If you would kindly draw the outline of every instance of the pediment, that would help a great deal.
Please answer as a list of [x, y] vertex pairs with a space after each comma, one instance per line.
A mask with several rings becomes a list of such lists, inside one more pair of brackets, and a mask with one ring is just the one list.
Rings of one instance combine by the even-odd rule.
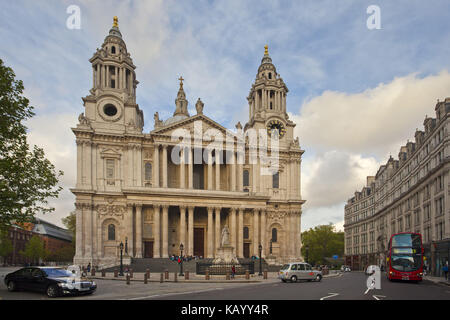
[[101, 158], [119, 158], [121, 157], [121, 153], [119, 150], [112, 148], [106, 148], [102, 150], [101, 149], [100, 154]]
[[224, 127], [213, 120], [202, 114], [183, 119], [177, 122], [175, 122], [163, 127], [160, 127], [150, 132], [150, 134], [155, 135], [171, 136], [176, 130], [181, 128], [189, 131], [193, 137], [194, 133], [194, 125], [197, 128], [201, 128], [203, 134], [208, 130], [212, 128], [217, 130], [222, 133], [225, 137], [226, 134], [234, 136], [235, 135], [232, 131], [228, 130]]

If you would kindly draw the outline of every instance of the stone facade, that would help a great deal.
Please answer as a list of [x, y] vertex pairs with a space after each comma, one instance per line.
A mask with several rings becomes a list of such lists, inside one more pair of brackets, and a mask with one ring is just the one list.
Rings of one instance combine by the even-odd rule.
[[[72, 128], [77, 142], [77, 182], [72, 191], [76, 197], [76, 250], [75, 263], [100, 265], [117, 264], [119, 257], [119, 243], [125, 244], [125, 259], [178, 255], [180, 243], [184, 245], [186, 255], [214, 258], [220, 245], [221, 232], [225, 225], [230, 231], [230, 245], [234, 247], [237, 257], [259, 256], [260, 243], [263, 257], [269, 256], [269, 248], [272, 247], [271, 258], [278, 262], [301, 259], [301, 207], [303, 203], [300, 185], [302, 151], [298, 139], [293, 138], [294, 123], [289, 119], [286, 110], [286, 96], [288, 89], [278, 74], [266, 49], [254, 83], [247, 98], [249, 105], [249, 121], [243, 128], [239, 122], [235, 131], [228, 130], [206, 116], [207, 108], [199, 98], [196, 103], [197, 115], [189, 115], [182, 77], [172, 117], [163, 121], [157, 112], [154, 117], [154, 129], [148, 133], [143, 132], [144, 120], [142, 111], [136, 103], [137, 82], [133, 63], [116, 22], [102, 44], [90, 60], [93, 70], [93, 87], [87, 97], [83, 98], [84, 108], [76, 128]], [[272, 176], [262, 172], [274, 162], [274, 148], [271, 143], [268, 148], [269, 164], [254, 158], [255, 151], [247, 133], [253, 129], [279, 135], [278, 168]], [[212, 149], [209, 141], [196, 141], [196, 133], [207, 134], [210, 130], [221, 133], [231, 142]], [[179, 137], [186, 143], [180, 147]], [[239, 139], [239, 133], [243, 133], [244, 139]]]
[[402, 232], [416, 232], [421, 234], [425, 249], [426, 264], [434, 274], [439, 274], [440, 267], [448, 258], [450, 243], [450, 193], [449, 184], [450, 152], [449, 129], [450, 97], [438, 103], [435, 108], [436, 118], [426, 117], [424, 123], [424, 131], [416, 130], [415, 137], [415, 142], [409, 142], [401, 147], [397, 161], [390, 157], [386, 164], [381, 166], [375, 176], [367, 177], [367, 185], [359, 192], [349, 199], [345, 207], [345, 245], [346, 263], [357, 269], [361, 269], [370, 264], [385, 265], [385, 260], [391, 234]]

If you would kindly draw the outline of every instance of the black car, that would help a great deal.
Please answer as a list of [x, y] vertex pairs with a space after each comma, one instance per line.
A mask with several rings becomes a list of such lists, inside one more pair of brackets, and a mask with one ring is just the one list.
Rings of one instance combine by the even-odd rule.
[[18, 270], [5, 276], [4, 282], [9, 291], [24, 290], [31, 291], [44, 292], [51, 298], [67, 294], [92, 294], [97, 288], [96, 283], [88, 279], [84, 278], [76, 277], [73, 273], [62, 268], [52, 267], [27, 267]]

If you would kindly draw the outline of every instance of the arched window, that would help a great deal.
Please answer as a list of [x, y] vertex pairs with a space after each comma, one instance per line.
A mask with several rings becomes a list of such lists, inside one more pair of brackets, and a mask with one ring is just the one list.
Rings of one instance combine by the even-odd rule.
[[272, 176], [273, 178], [273, 188], [278, 189], [279, 187], [279, 172], [277, 172]]
[[147, 163], [149, 162], [145, 163], [145, 180], [151, 180], [152, 174], [152, 167], [151, 163]]
[[112, 46], [111, 49], [111, 53], [114, 54], [116, 53], [116, 49], [115, 46]]
[[244, 227], [243, 232], [243, 238], [245, 239], [249, 239], [249, 229], [248, 227]]
[[269, 71], [269, 79], [272, 79], [272, 75]]
[[278, 229], [274, 228], [272, 230], [272, 242], [277, 242], [277, 230]]
[[108, 240], [115, 240], [115, 226], [114, 224], [110, 224], [109, 226], [108, 224]]
[[249, 186], [249, 172], [248, 170], [244, 170], [243, 173], [243, 186], [245, 187]]

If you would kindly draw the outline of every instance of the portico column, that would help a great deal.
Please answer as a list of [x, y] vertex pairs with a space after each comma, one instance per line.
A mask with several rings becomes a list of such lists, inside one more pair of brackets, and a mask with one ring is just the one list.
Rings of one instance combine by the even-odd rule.
[[163, 188], [167, 188], [168, 187], [168, 183], [167, 168], [168, 165], [167, 160], [168, 162], [167, 155], [167, 145], [163, 145]]
[[215, 190], [220, 190], [220, 155], [218, 151], [219, 150], [216, 150], [215, 155]]
[[159, 144], [156, 144], [155, 142], [154, 151], [154, 155], [153, 166], [154, 170], [153, 179], [153, 186], [155, 187], [159, 187]]
[[221, 233], [220, 228], [221, 224], [220, 223], [220, 213], [221, 209], [220, 207], [216, 207], [215, 210], [215, 246], [214, 255], [218, 254], [217, 253], [218, 248], [221, 246], [221, 241], [220, 237]]
[[192, 256], [194, 255], [193, 246], [194, 238], [193, 234], [194, 226], [194, 207], [190, 206], [188, 208], [188, 254]]
[[239, 258], [243, 258], [244, 257], [243, 250], [243, 209], [241, 208], [239, 208], [238, 221], [238, 229], [237, 233], [238, 235], [238, 256]]
[[237, 255], [236, 236], [236, 208], [231, 208], [231, 221], [230, 219], [231, 229], [230, 231], [231, 235], [231, 244], [235, 251], [236, 256]]
[[162, 258], [168, 258], [168, 213], [169, 205], [163, 203], [162, 207], [163, 211], [162, 220]]
[[128, 228], [127, 232], [128, 236], [128, 254], [130, 257], [134, 257], [134, 240], [133, 223], [134, 219], [133, 218], [133, 205], [131, 204], [127, 204], [128, 224]]
[[155, 204], [153, 205], [154, 211], [154, 243], [153, 254], [154, 258], [160, 258], [161, 247], [160, 238], [160, 206], [159, 204]]
[[253, 255], [257, 256], [259, 255], [258, 251], [259, 243], [259, 209], [254, 209], [253, 212], [253, 219], [254, 217], [253, 226]]
[[83, 255], [82, 241], [83, 227], [83, 219], [82, 208], [82, 204], [78, 203], [75, 204], [76, 208], [76, 257], [80, 259]]
[[239, 152], [237, 155], [238, 164], [237, 169], [237, 180], [238, 182], [237, 191], [243, 191], [243, 164], [244, 160], [242, 155]]
[[207, 148], [208, 160], [208, 190], [212, 190], [212, 180], [213, 182], [212, 175], [212, 150], [208, 149]]
[[213, 258], [213, 246], [214, 242], [213, 233], [213, 207], [209, 207], [207, 208], [208, 214], [208, 225], [207, 236], [208, 234], [207, 243], [208, 241], [207, 248], [207, 258]]
[[180, 188], [183, 189], [185, 188], [185, 147], [181, 147], [180, 158]]
[[[253, 192], [257, 192], [258, 190], [258, 182], [257, 178], [258, 174], [257, 169], [258, 168], [257, 161], [258, 163], [256, 152], [253, 152], [253, 155], [251, 155], [253, 158], [254, 163], [250, 164], [252, 165], [253, 172], [252, 173], [252, 190]], [[251, 150], [250, 152], [252, 152]]]
[[261, 244], [263, 249], [262, 252], [262, 257], [264, 258], [266, 257], [266, 253], [269, 252], [267, 247], [266, 234], [266, 209], [262, 209], [264, 210], [261, 210]]
[[142, 258], [142, 206], [143, 205], [140, 204], [136, 205], [136, 258]]
[[234, 150], [232, 150], [232, 157], [231, 162], [232, 160], [231, 167], [231, 191], [236, 191], [236, 155]]
[[191, 148], [189, 148], [189, 154], [188, 171], [188, 187], [189, 189], [193, 189], [193, 149]]
[[180, 244], [183, 244], [186, 248], [186, 206], [179, 206], [180, 214]]
[[286, 214], [284, 222], [285, 226], [285, 235], [284, 239], [286, 246], [284, 246], [284, 258], [289, 260], [290, 256], [289, 244], [290, 238], [290, 215], [289, 210]]
[[295, 211], [292, 211], [291, 214], [291, 226], [290, 233], [291, 231], [290, 243], [291, 253], [294, 258], [298, 257], [297, 256], [296, 252], [296, 248], [295, 233], [297, 229], [296, 222], [296, 216]]

